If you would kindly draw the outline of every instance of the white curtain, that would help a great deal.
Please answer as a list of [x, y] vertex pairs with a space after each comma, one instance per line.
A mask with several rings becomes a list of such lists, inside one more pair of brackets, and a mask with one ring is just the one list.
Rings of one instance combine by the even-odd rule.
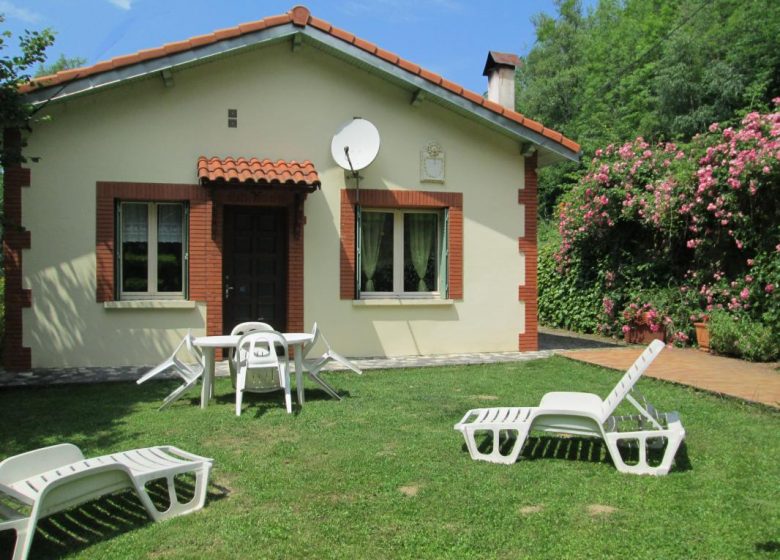
[[181, 243], [183, 238], [182, 233], [183, 220], [182, 217], [182, 207], [179, 205], [166, 204], [158, 206], [158, 243]]
[[122, 207], [122, 242], [128, 243], [139, 242], [144, 243], [148, 242], [148, 212], [146, 204], [124, 204]]

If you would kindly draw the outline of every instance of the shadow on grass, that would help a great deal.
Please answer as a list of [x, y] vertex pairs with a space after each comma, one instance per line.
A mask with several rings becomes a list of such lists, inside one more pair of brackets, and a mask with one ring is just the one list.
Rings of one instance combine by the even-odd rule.
[[[243, 399], [242, 414], [253, 413], [256, 417], [260, 417], [274, 409], [284, 409], [284, 395], [281, 389], [262, 393], [246, 392]], [[304, 407], [306, 402], [327, 401], [339, 402], [323, 390], [306, 388], [304, 392]], [[230, 392], [214, 396], [210, 401], [220, 404], [235, 404], [235, 392]], [[294, 388], [292, 392], [293, 414], [300, 414], [301, 406], [297, 404], [296, 392]], [[337, 391], [343, 400], [351, 396], [349, 391]], [[197, 400], [193, 399], [193, 404], [199, 404], [199, 396]]]
[[117, 446], [119, 442], [138, 437], [143, 440], [144, 433], [131, 433], [126, 430], [126, 418], [142, 406], [156, 409], [177, 384], [174, 380], [140, 385], [130, 382], [118, 382], [107, 384], [90, 384], [3, 388], [0, 393], [0, 459], [20, 453], [58, 443], [70, 442], [80, 447], [88, 457], [92, 449], [109, 449]]
[[[37, 527], [29, 558], [60, 558], [78, 552], [91, 546], [145, 526], [153, 522], [134, 491], [129, 490], [92, 501], [75, 508], [55, 514], [39, 521]], [[154, 505], [163, 512], [170, 504], [166, 484], [161, 481], [154, 481], [146, 486]], [[177, 477], [175, 487], [180, 501], [187, 502], [194, 497], [194, 483], [192, 478]], [[11, 531], [0, 532], [0, 559], [11, 559], [15, 543], [15, 533]], [[227, 497], [228, 490], [210, 482], [204, 508], [208, 508], [210, 503]]]
[[780, 542], [776, 541], [768, 541], [764, 542], [755, 544], [755, 550], [758, 552], [780, 552]]
[[[608, 464], [614, 468], [614, 464], [605, 444], [601, 439], [588, 437], [544, 436], [528, 436], [520, 453], [520, 459], [528, 461], [549, 460], [553, 459]], [[675, 460], [670, 472], [683, 472], [693, 470], [687, 451], [687, 446], [683, 440], [675, 456]], [[517, 441], [514, 437], [507, 437], [503, 434], [498, 443], [501, 455], [508, 455]], [[638, 460], [639, 451], [636, 447], [622, 449], [623, 460], [630, 465]], [[648, 461], [652, 464], [660, 463], [663, 454], [663, 450], [648, 449]], [[485, 437], [478, 444], [478, 448], [481, 453], [490, 453], [492, 449], [492, 442], [491, 437]], [[462, 449], [467, 452], [467, 447], [464, 443]]]

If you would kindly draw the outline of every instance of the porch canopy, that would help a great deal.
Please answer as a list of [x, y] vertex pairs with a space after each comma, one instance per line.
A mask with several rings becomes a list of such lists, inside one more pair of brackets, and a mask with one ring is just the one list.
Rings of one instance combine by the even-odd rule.
[[316, 170], [311, 161], [307, 160], [301, 162], [280, 160], [274, 161], [267, 159], [260, 160], [256, 158], [211, 157], [199, 156], [197, 166], [198, 180], [201, 185], [206, 186], [230, 184], [239, 185], [254, 185], [270, 187], [278, 187], [295, 192], [303, 192], [310, 193], [320, 188], [321, 184]]

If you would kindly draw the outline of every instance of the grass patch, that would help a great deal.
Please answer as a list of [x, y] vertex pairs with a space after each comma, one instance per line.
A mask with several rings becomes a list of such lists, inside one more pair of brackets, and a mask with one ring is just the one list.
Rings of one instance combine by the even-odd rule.
[[[32, 557], [115, 558], [666, 558], [770, 558], [780, 550], [780, 413], [644, 378], [637, 385], [661, 410], [679, 409], [688, 436], [687, 444], [669, 476], [657, 478], [622, 475], [614, 469], [601, 446], [579, 438], [533, 436], [517, 465], [505, 466], [472, 461], [454, 425], [470, 407], [534, 405], [547, 390], [577, 390], [606, 395], [620, 374], [556, 357], [527, 363], [367, 372], [362, 378], [346, 373], [327, 374], [334, 385], [350, 395], [339, 403], [308, 384], [306, 406], [291, 416], [284, 412], [281, 394], [246, 396], [243, 416], [236, 418], [229, 380], [218, 379], [215, 400], [207, 410], [199, 410], [195, 392], [162, 413], [155, 410], [174, 383], [116, 384], [0, 390], [0, 458], [45, 445], [68, 441], [79, 445], [88, 456], [142, 446], [169, 444], [215, 459], [210, 496], [204, 511], [158, 524], [152, 523], [132, 495], [113, 496], [52, 517], [37, 532]], [[0, 535], [0, 551], [9, 554], [10, 539]]]

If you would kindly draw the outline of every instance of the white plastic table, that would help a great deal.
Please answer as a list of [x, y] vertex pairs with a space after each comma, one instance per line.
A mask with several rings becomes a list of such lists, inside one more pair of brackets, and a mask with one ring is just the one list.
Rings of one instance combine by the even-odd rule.
[[[203, 349], [206, 369], [204, 373], [201, 395], [201, 408], [206, 408], [210, 399], [213, 395], [213, 387], [215, 376], [215, 348], [236, 348], [241, 337], [240, 335], [220, 335], [214, 336], [197, 337], [193, 340], [193, 344]], [[299, 405], [303, 405], [304, 401], [303, 376], [303, 346], [312, 341], [313, 337], [311, 333], [282, 333], [290, 348], [294, 348], [297, 398]]]

